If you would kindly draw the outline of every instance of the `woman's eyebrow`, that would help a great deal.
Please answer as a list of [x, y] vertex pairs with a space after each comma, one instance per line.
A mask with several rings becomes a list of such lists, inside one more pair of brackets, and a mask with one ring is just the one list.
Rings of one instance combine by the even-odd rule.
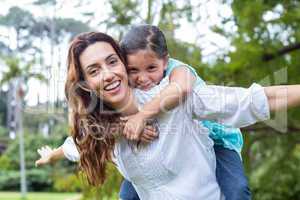
[[[91, 64], [86, 67], [85, 66], [85, 70], [89, 70], [89, 69], [97, 66], [99, 64], [96, 63], [92, 63], [94, 64]], [[114, 54], [111, 54], [105, 58], [106, 63], [112, 56], [117, 55], [113, 53]]]
[[88, 65], [85, 69], [85, 70], [89, 70], [89, 69], [97, 66], [97, 64], [95, 62], [94, 64]]
[[112, 57], [116, 55], [117, 54], [112, 53], [114, 54], [111, 54], [105, 58], [105, 61], [107, 61]]

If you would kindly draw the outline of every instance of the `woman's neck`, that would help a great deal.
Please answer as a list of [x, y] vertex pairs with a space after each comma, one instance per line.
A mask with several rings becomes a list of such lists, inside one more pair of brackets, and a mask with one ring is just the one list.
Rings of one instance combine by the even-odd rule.
[[126, 116], [136, 114], [138, 112], [138, 108], [136, 102], [135, 103], [135, 98], [133, 94], [133, 90], [131, 88], [128, 90], [128, 94], [126, 96], [125, 100], [123, 101], [117, 105], [113, 106], [114, 108], [120, 112], [122, 116]]

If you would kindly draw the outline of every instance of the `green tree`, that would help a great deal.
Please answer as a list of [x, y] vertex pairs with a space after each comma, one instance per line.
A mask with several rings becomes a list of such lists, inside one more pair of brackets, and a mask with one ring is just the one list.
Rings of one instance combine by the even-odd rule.
[[[232, 46], [231, 51], [225, 52], [209, 70], [209, 78], [215, 83], [228, 83], [247, 86], [254, 81], [261, 82], [265, 85], [272, 84], [295, 84], [300, 82], [300, 70], [299, 72], [300, 61], [298, 56], [300, 48], [300, 27], [299, 23], [300, 18], [299, 11], [299, 1], [294, 0], [284, 1], [262, 1], [240, 0], [228, 1], [224, 0], [223, 3], [229, 5], [233, 11], [233, 15], [223, 19], [223, 23], [212, 29], [217, 33], [225, 37], [230, 41]], [[265, 125], [261, 124], [243, 130], [245, 137], [245, 145], [243, 153], [244, 163], [250, 178], [251, 187], [253, 190], [253, 199], [266, 200], [283, 200], [296, 199], [300, 197], [299, 190], [299, 149], [299, 141], [298, 137], [300, 132], [299, 121], [300, 123], [300, 115], [299, 108], [288, 112], [288, 125], [287, 130], [283, 133]]]

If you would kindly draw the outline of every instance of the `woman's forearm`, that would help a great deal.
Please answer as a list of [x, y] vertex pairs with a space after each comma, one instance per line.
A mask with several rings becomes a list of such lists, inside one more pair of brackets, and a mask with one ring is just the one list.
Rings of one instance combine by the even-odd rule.
[[264, 87], [264, 90], [268, 100], [270, 111], [276, 111], [281, 110], [287, 108], [298, 106], [300, 105], [300, 85], [281, 85], [277, 86], [272, 86]]
[[58, 160], [65, 158], [62, 146], [58, 147], [56, 150], [55, 148], [51, 154], [50, 158], [50, 162], [56, 162]]

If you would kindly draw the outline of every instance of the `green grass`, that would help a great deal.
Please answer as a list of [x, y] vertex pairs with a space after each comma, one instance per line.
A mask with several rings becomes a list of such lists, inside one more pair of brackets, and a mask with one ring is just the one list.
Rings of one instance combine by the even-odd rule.
[[[27, 192], [27, 196], [26, 200], [75, 200], [80, 199], [77, 197], [80, 197], [80, 194], [76, 193], [55, 193], [33, 192], [29, 192], [28, 194]], [[0, 192], [0, 200], [22, 200], [19, 192]]]

